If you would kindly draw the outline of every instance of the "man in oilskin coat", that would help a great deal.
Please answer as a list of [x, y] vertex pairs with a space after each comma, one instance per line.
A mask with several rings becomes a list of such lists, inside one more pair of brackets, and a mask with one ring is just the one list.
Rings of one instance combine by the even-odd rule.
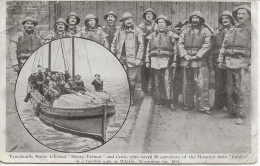
[[42, 44], [42, 39], [40, 35], [35, 32], [35, 28], [38, 24], [38, 23], [35, 19], [31, 17], [27, 17], [21, 22], [23, 26], [21, 30], [17, 32], [10, 38], [9, 53], [10, 58], [12, 67], [15, 72], [19, 73], [22, 67], [25, 62], [35, 50], [39, 48]]
[[225, 67], [227, 70], [227, 102], [228, 114], [226, 117], [232, 118], [236, 118], [235, 123], [239, 125], [243, 124], [245, 119], [249, 112], [250, 108], [250, 77], [251, 55], [251, 12], [250, 8], [246, 5], [242, 5], [235, 8], [232, 14], [234, 18], [238, 23], [233, 27], [229, 29], [225, 36], [222, 47], [220, 51], [218, 62], [219, 67]]
[[180, 37], [178, 42], [178, 46], [180, 53], [180, 62], [183, 69], [183, 79], [184, 107], [185, 111], [192, 109], [194, 106], [194, 97], [196, 94], [196, 110], [210, 115], [209, 90], [209, 79], [208, 60], [209, 52], [211, 48], [211, 40], [212, 32], [209, 27], [205, 24], [205, 20], [200, 11], [195, 11], [190, 15], [189, 20], [190, 26], [185, 29], [181, 32]]

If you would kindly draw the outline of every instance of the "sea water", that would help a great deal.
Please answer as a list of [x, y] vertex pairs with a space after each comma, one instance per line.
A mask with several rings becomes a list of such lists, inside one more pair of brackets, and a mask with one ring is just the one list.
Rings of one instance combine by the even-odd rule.
[[[35, 115], [29, 102], [25, 104], [23, 101], [25, 92], [21, 93], [18, 92], [18, 94], [16, 98], [17, 102], [18, 111], [21, 119], [26, 128], [34, 138], [44, 145], [52, 149], [65, 152], [82, 152], [90, 150], [102, 145], [99, 141], [94, 140], [90, 138], [77, 136], [69, 133], [65, 133], [57, 130], [52, 127], [45, 124], [37, 117]], [[113, 96], [116, 100], [116, 114], [112, 117], [110, 122], [107, 128], [107, 140], [111, 139], [119, 130], [123, 123], [127, 115], [129, 107], [129, 87], [126, 81], [104, 80], [104, 90]], [[93, 89], [90, 79], [84, 81], [87, 87]]]

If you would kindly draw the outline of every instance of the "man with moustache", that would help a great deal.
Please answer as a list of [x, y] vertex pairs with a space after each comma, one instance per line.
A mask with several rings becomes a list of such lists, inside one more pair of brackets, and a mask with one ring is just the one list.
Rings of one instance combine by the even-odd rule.
[[219, 68], [217, 61], [219, 54], [226, 32], [233, 26], [234, 26], [234, 19], [231, 12], [229, 11], [224, 11], [220, 16], [218, 20], [219, 23], [222, 27], [218, 30], [215, 33], [213, 39], [213, 46], [214, 44], [213, 51], [213, 63], [215, 71], [215, 94], [214, 109], [219, 110], [227, 106], [227, 102], [226, 85], [226, 69], [224, 68]]
[[47, 36], [45, 39], [45, 42], [49, 42], [53, 40], [59, 39], [65, 37], [69, 36], [68, 35], [68, 31], [67, 33], [68, 28], [68, 24], [66, 22], [63, 18], [59, 18], [56, 22], [54, 26], [54, 31], [51, 31]]
[[80, 24], [80, 19], [75, 12], [71, 12], [71, 14], [70, 12], [66, 19], [67, 24], [69, 25], [68, 28], [68, 36], [70, 37], [77, 36], [75, 37], [80, 37], [80, 33], [81, 29], [82, 28], [78, 27], [79, 22]]
[[250, 86], [250, 82], [251, 48], [251, 12], [250, 8], [246, 5], [242, 5], [235, 8], [232, 14], [234, 18], [238, 23], [233, 27], [229, 29], [225, 36], [222, 47], [220, 51], [218, 62], [219, 67], [225, 67], [227, 70], [227, 99], [228, 117], [238, 119], [234, 122], [238, 125], [243, 124], [247, 114], [246, 107], [250, 108], [250, 92], [251, 94]]
[[190, 26], [185, 29], [181, 32], [180, 37], [178, 42], [178, 46], [180, 53], [181, 67], [182, 65], [184, 79], [183, 82], [184, 104], [184, 110], [186, 111], [191, 109], [194, 105], [194, 97], [196, 94], [196, 110], [207, 114], [211, 114], [210, 110], [209, 95], [209, 80], [208, 61], [209, 51], [211, 47], [211, 39], [212, 33], [209, 28], [205, 24], [205, 20], [200, 11], [195, 11], [190, 15], [189, 20]]
[[82, 29], [81, 33], [81, 37], [95, 41], [103, 45], [107, 48], [109, 48], [109, 46], [108, 41], [106, 37], [109, 36], [101, 29], [100, 29], [97, 27], [99, 19], [94, 15], [92, 14], [88, 14], [85, 18], [85, 28]]
[[115, 23], [117, 19], [117, 18], [116, 14], [112, 11], [108, 12], [107, 14], [105, 14], [103, 18], [106, 20], [107, 24], [107, 25], [102, 27], [104, 32], [109, 35], [107, 37], [107, 38], [109, 46], [109, 50], [111, 48], [111, 44], [113, 40], [114, 36], [114, 34], [120, 26], [116, 25]]
[[124, 66], [127, 72], [129, 80], [130, 85], [131, 105], [134, 105], [134, 94], [136, 83], [136, 79], [138, 74], [140, 70], [140, 66], [141, 66], [144, 54], [144, 34], [141, 29], [134, 25], [132, 13], [127, 12], [123, 14], [122, 19], [119, 20], [124, 24], [118, 29], [114, 35], [114, 37], [113, 41], [111, 45], [111, 50], [121, 62]]
[[31, 17], [27, 17], [21, 22], [23, 26], [23, 29], [17, 32], [10, 38], [9, 53], [12, 66], [13, 70], [19, 74], [20, 71], [23, 65], [33, 52], [42, 45], [41, 39], [42, 39], [40, 35], [39, 35], [35, 32], [35, 28], [38, 24], [38, 23], [35, 19]]
[[[158, 26], [157, 25], [155, 22], [155, 20], [157, 16], [155, 12], [152, 8], [149, 8], [145, 10], [143, 14], [143, 18], [145, 21], [140, 24], [139, 25], [138, 27], [142, 29], [142, 30], [145, 34], [144, 44], [145, 46], [145, 50], [147, 47], [148, 39], [146, 37], [148, 36], [157, 29]], [[145, 63], [144, 63], [141, 68], [141, 87], [143, 92], [147, 94], [148, 82], [150, 76], [150, 72], [149, 68], [146, 67]], [[146, 52], [146, 50], [143, 51]], [[143, 60], [144, 62], [144, 59]]]

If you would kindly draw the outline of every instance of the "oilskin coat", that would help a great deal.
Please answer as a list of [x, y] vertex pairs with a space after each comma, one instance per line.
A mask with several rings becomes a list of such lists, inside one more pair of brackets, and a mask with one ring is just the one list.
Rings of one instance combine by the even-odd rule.
[[108, 26], [104, 26], [102, 27], [104, 32], [109, 36], [107, 36], [108, 44], [108, 48], [111, 49], [111, 45], [114, 37], [115, 32], [119, 29], [120, 26], [114, 25], [111, 26], [107, 25]]
[[[209, 104], [209, 81], [208, 60], [209, 52], [211, 48], [211, 39], [212, 33], [206, 25], [202, 24], [202, 25], [195, 28], [191, 27], [191, 26], [182, 31], [178, 42], [178, 46], [180, 54], [181, 65], [183, 69], [183, 79], [184, 77], [183, 84], [184, 102], [185, 106], [194, 107], [194, 95], [196, 94], [197, 109], [209, 109], [210, 105]], [[184, 55], [189, 55], [197, 59], [191, 60], [186, 60]]]
[[34, 32], [30, 34], [26, 33], [24, 29], [20, 31], [19, 31], [13, 35], [10, 39], [11, 43], [10, 42], [9, 53], [12, 65], [13, 66], [18, 65], [20, 70], [23, 64], [30, 56], [35, 50], [39, 48], [42, 44], [41, 40], [42, 40], [41, 36]]
[[246, 116], [247, 112], [246, 109], [250, 104], [250, 79], [251, 81], [250, 75], [250, 71], [247, 69], [250, 67], [251, 53], [251, 22], [249, 21], [244, 23], [240, 23], [233, 27], [229, 29], [229, 30], [225, 36], [222, 47], [220, 51], [218, 62], [223, 64], [227, 69], [227, 93], [228, 99], [227, 104], [229, 112], [237, 114], [240, 116]]
[[92, 40], [99, 43], [100, 44], [104, 45], [107, 48], [109, 48], [109, 46], [107, 38], [108, 35], [103, 31], [98, 29], [99, 28], [89, 29], [86, 27], [82, 29], [81, 33], [81, 37], [91, 40]]
[[[140, 26], [138, 26], [145, 34], [144, 44], [145, 48], [144, 52], [146, 52], [147, 45], [148, 43], [148, 39], [146, 37], [148, 36], [157, 29], [158, 25], [153, 21], [151, 22], [145, 21], [142, 23], [138, 25]], [[143, 65], [141, 67], [141, 87], [143, 92], [146, 93], [148, 92], [148, 83], [150, 76], [150, 69], [146, 67], [145, 63], [143, 63]], [[145, 59], [142, 60], [145, 61]]]
[[[127, 29], [122, 26], [115, 32], [113, 41], [111, 45], [111, 51], [116, 55], [118, 59], [123, 59], [124, 63], [127, 67], [134, 67], [135, 65], [135, 60], [138, 59], [142, 60], [144, 55], [144, 34], [141, 29], [136, 26], [133, 26], [133, 28]], [[125, 53], [122, 53], [123, 47], [125, 44]], [[121, 56], [125, 54], [125, 57]]]
[[173, 65], [176, 61], [176, 45], [174, 36], [175, 34], [170, 31], [166, 30], [162, 32], [158, 31], [154, 32], [147, 37], [148, 41], [148, 43], [146, 55], [146, 62], [149, 62], [151, 67], [151, 76], [149, 80], [148, 87], [148, 93], [151, 94], [157, 99], [162, 100], [160, 99], [167, 100], [171, 100], [173, 96], [172, 94], [173, 92], [173, 82], [174, 74]]

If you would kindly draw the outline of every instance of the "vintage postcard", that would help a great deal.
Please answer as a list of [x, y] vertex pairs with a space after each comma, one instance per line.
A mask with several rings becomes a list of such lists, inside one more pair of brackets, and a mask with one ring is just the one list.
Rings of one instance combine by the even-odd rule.
[[1, 126], [0, 161], [4, 163], [82, 163], [105, 164], [252, 164], [257, 162], [257, 140], [258, 136], [257, 121], [257, 75], [258, 71], [257, 40], [257, 3], [253, 1], [103, 1], [24, 1], [2, 0], [0, 4], [1, 18], [1, 70], [1, 111], [0, 122]]

